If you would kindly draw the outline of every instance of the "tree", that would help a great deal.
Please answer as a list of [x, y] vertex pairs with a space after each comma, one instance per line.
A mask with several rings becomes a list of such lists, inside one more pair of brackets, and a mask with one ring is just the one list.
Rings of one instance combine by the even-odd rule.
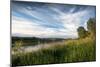
[[77, 29], [79, 37], [80, 38], [85, 38], [87, 35], [87, 31], [83, 28], [85, 27], [80, 26], [82, 27], [80, 27]]
[[94, 33], [95, 35], [96, 31], [96, 20], [94, 18], [90, 18], [87, 23], [87, 28], [90, 33]]

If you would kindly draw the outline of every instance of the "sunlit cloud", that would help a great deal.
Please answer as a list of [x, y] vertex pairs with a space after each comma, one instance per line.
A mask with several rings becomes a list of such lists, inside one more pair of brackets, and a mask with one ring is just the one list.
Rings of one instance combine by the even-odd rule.
[[12, 15], [12, 36], [27, 37], [32, 37], [49, 38], [77, 38], [78, 36], [77, 32], [77, 28], [80, 26], [82, 26], [86, 28], [87, 25], [86, 24], [87, 20], [92, 17], [95, 17], [95, 7], [93, 6], [78, 6], [74, 5], [72, 6], [57, 4], [57, 5], [55, 4], [35, 3], [36, 4], [32, 3], [17, 2], [13, 2]]

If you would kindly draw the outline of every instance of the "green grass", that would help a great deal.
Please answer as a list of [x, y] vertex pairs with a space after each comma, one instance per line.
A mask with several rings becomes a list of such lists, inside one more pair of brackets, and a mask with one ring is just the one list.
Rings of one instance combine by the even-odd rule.
[[53, 48], [41, 49], [40, 51], [27, 53], [19, 53], [15, 55], [12, 55], [12, 65], [15, 66], [30, 65], [44, 64], [48, 64], [61, 63], [66, 63], [79, 62], [94, 61], [96, 60], [96, 48], [95, 37], [86, 37], [86, 38], [74, 40], [70, 40], [66, 41], [64, 45], [62, 45], [56, 46], [58, 45], [51, 47]]

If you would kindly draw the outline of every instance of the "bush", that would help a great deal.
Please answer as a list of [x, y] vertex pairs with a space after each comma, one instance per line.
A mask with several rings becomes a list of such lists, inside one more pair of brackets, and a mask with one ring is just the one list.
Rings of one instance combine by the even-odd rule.
[[78, 31], [79, 38], [85, 38], [87, 35], [87, 33], [85, 29], [83, 28], [85, 27], [80, 27], [76, 30]]

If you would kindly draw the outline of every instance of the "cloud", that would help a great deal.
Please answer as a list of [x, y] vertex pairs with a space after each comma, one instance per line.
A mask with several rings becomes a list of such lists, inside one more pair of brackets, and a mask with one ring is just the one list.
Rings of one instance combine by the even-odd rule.
[[[18, 17], [13, 17], [12, 23], [13, 21], [12, 26], [12, 36], [19, 36], [23, 37], [21, 36], [26, 37], [32, 36], [30, 37], [34, 36], [35, 37], [45, 38], [49, 37], [52, 38], [56, 38], [54, 37], [58, 38], [64, 38], [65, 33], [60, 32], [55, 30], [52, 28], [46, 28], [40, 25], [30, 21], [26, 20], [22, 18], [22, 20], [20, 17], [18, 21]], [[14, 20], [14, 18], [15, 18], [15, 19]], [[58, 36], [59, 36], [60, 37], [58, 37]]]
[[46, 4], [46, 5], [41, 6], [41, 8], [35, 5], [34, 4], [30, 6], [31, 5], [21, 4], [13, 4], [14, 6], [13, 5], [12, 18], [12, 36], [34, 37], [46, 38], [50, 37], [48, 38], [77, 38], [78, 36], [77, 32], [77, 28], [80, 26], [84, 26], [86, 29], [86, 24], [87, 20], [91, 17], [94, 17], [95, 15], [93, 10], [95, 9], [93, 9], [87, 8], [87, 7], [83, 9], [80, 9], [81, 7], [81, 5], [79, 9], [76, 7], [78, 6], [72, 6], [69, 10], [69, 6], [66, 6], [62, 8], [58, 5], [57, 6], [55, 5], [56, 6]]
[[[91, 14], [95, 14], [95, 9], [93, 7], [91, 7], [91, 10], [90, 7], [86, 7], [87, 8], [81, 9], [79, 11], [76, 12], [74, 12], [76, 9], [75, 9], [76, 7], [70, 9], [69, 12], [66, 13], [56, 8], [52, 8], [52, 10], [56, 11], [57, 13], [59, 13], [59, 16], [56, 19], [62, 23], [65, 29], [64, 30], [67, 34], [68, 35], [67, 37], [70, 36], [70, 38], [77, 38], [78, 37], [78, 34], [77, 34], [77, 29], [79, 26], [83, 26], [87, 30], [87, 22], [89, 18], [91, 18], [91, 17], [95, 17], [95, 15], [91, 15]], [[69, 35], [69, 34], [71, 34]], [[74, 12], [74, 13], [73, 13]], [[71, 35], [71, 36], [70, 36]], [[71, 37], [72, 36], [72, 37]]]
[[[20, 7], [18, 4], [19, 8], [16, 7], [17, 11], [18, 14], [22, 14], [22, 16], [23, 18], [30, 19], [32, 22], [37, 23], [43, 25], [43, 26], [47, 26], [48, 27], [60, 28], [63, 27], [59, 21], [55, 20], [53, 17], [54, 17], [54, 14], [52, 15], [52, 11], [49, 10], [46, 10], [46, 8], [43, 9], [43, 8], [38, 8], [34, 6], [33, 8], [32, 6], [27, 6], [25, 7], [23, 6], [23, 7], [22, 6]], [[16, 12], [14, 9], [12, 13], [14, 14], [14, 12]], [[21, 11], [20, 9], [22, 9]], [[23, 16], [24, 13], [24, 16]], [[45, 13], [45, 12], [47, 12]], [[14, 8], [15, 9], [15, 8]]]
[[81, 25], [82, 19], [85, 19], [83, 17], [87, 15], [88, 13], [88, 11], [87, 10], [81, 11], [75, 13], [71, 13], [75, 10], [74, 8], [70, 9], [70, 13], [65, 13], [60, 10], [56, 9], [57, 8], [52, 8], [52, 10], [57, 11], [55, 12], [59, 13], [59, 16], [55, 19], [59, 21], [63, 24], [63, 25], [65, 29], [63, 31], [67, 34], [65, 35], [71, 36], [69, 35], [73, 36], [70, 38], [77, 38], [78, 36], [77, 32], [77, 28], [80, 26], [83, 26]]

